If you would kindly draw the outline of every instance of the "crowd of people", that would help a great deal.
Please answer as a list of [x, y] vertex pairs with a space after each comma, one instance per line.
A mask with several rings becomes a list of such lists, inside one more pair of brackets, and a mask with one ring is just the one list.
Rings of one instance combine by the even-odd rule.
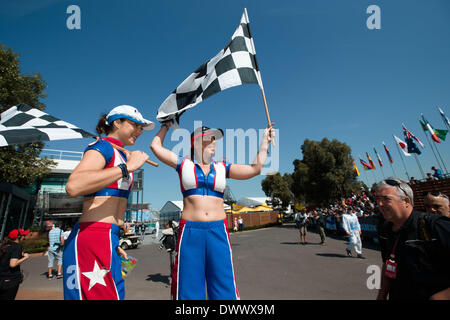
[[[377, 299], [415, 299], [419, 298], [450, 299], [450, 285], [447, 272], [450, 264], [450, 203], [449, 198], [443, 191], [432, 191], [423, 193], [425, 212], [414, 211], [414, 193], [408, 183], [397, 178], [388, 178], [376, 185], [374, 193], [362, 193], [335, 202], [324, 208], [306, 208], [295, 214], [295, 221], [300, 233], [300, 244], [307, 244], [307, 231], [316, 228], [320, 236], [322, 245], [326, 245], [327, 234], [348, 237], [348, 244], [345, 250], [346, 255], [353, 256], [354, 249], [357, 258], [363, 259], [361, 238], [362, 232], [360, 219], [374, 217], [383, 261], [381, 288]], [[20, 242], [29, 232], [21, 229], [11, 230], [0, 246], [0, 299], [14, 299], [23, 278], [20, 265], [29, 259], [29, 255], [23, 251]], [[55, 263], [57, 269], [56, 278], [62, 278], [63, 249], [71, 232], [70, 228], [63, 231], [61, 222], [56, 222], [48, 234], [49, 247], [48, 254], [48, 278], [53, 279]], [[243, 221], [241, 217], [234, 221], [234, 231], [242, 230]], [[410, 247], [408, 243], [414, 243], [414, 248]]]
[[343, 224], [343, 216], [346, 214], [353, 214], [358, 218], [369, 217], [376, 216], [373, 194], [363, 192], [359, 195], [353, 195], [347, 198], [343, 198], [339, 201], [333, 202], [329, 207], [321, 208], [305, 208], [296, 214], [295, 221], [299, 229], [301, 229], [301, 243], [306, 244], [305, 235], [306, 229], [317, 227], [320, 235], [321, 235], [321, 244], [325, 245], [325, 230], [334, 235], [344, 235], [347, 233]]
[[315, 227], [320, 235], [322, 245], [326, 245], [325, 229], [335, 234], [340, 234], [348, 237], [348, 245], [345, 249], [348, 256], [352, 256], [352, 248], [356, 251], [357, 257], [363, 259], [361, 237], [362, 232], [359, 220], [366, 217], [375, 217], [376, 233], [380, 245], [383, 264], [381, 286], [377, 298], [381, 300], [390, 299], [450, 299], [450, 279], [447, 274], [450, 263], [450, 201], [448, 195], [441, 191], [428, 191], [423, 193], [425, 213], [414, 210], [414, 195], [410, 184], [398, 178], [392, 177], [379, 182], [375, 187], [373, 194], [362, 193], [334, 203], [328, 208], [305, 209], [295, 215], [295, 221], [300, 233], [300, 243], [306, 244], [306, 233], [308, 226]]
[[[441, 170], [437, 168], [434, 166], [432, 166], [431, 169], [433, 172], [434, 173], [427, 172], [426, 175], [425, 181], [435, 181], [441, 179], [445, 178], [444, 177]], [[420, 183], [418, 182], [421, 182], [414, 178], [416, 177], [411, 177], [409, 183], [410, 185]]]

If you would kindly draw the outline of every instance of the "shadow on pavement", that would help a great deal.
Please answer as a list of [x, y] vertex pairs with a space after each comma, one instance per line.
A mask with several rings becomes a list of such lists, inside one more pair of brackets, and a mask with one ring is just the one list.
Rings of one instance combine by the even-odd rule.
[[158, 282], [163, 283], [167, 285], [170, 285], [170, 276], [166, 275], [162, 275], [161, 273], [157, 273], [159, 274], [148, 275], [146, 281]]
[[[282, 242], [279, 244], [290, 245], [303, 245], [299, 242]], [[320, 241], [319, 243], [316, 243], [308, 242], [304, 245], [306, 246], [311, 245], [321, 245]]]
[[328, 253], [317, 253], [316, 255], [318, 256], [334, 258], [351, 258], [346, 255], [342, 254]]

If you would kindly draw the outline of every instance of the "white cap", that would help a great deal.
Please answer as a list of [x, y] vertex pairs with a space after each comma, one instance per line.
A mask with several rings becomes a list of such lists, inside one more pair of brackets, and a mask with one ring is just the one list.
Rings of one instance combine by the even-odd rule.
[[122, 105], [116, 107], [110, 111], [106, 118], [108, 124], [111, 124], [115, 120], [119, 119], [124, 118], [128, 119], [132, 121], [143, 125], [143, 129], [149, 131], [154, 128], [154, 124], [151, 120], [144, 119], [140, 112], [135, 108], [131, 106], [127, 105]]

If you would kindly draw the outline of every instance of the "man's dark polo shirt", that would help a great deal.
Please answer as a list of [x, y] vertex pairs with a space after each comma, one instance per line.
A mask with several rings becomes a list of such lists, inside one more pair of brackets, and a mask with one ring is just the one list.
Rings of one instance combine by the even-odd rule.
[[[396, 232], [392, 232], [392, 223], [386, 221], [381, 227], [379, 231], [379, 237], [381, 248], [383, 262], [390, 258], [397, 236], [399, 239], [395, 253], [395, 260], [397, 264], [397, 278], [390, 281], [389, 300], [402, 299], [428, 299], [434, 294], [450, 287], [450, 219], [444, 216], [413, 211], [408, 219], [402, 227]], [[420, 227], [421, 224], [425, 224], [425, 228]]]

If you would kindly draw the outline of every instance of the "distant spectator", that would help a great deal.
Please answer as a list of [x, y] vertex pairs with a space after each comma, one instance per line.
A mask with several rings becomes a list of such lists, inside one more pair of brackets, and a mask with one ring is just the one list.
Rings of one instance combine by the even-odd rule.
[[17, 294], [20, 284], [23, 280], [23, 276], [19, 266], [30, 257], [28, 254], [23, 252], [22, 246], [18, 243], [23, 239], [21, 238], [30, 232], [20, 229], [16, 229], [11, 231], [7, 237], [0, 243], [0, 300], [14, 300]]
[[438, 178], [437, 178], [430, 173], [427, 173], [427, 176], [426, 181], [431, 181], [438, 180]]
[[448, 196], [438, 191], [434, 191], [432, 192], [428, 192], [425, 197], [424, 200], [424, 205], [427, 213], [435, 213], [440, 214], [446, 216], [450, 218], [450, 204]]
[[325, 245], [326, 243], [326, 238], [324, 229], [326, 220], [326, 214], [320, 210], [318, 211], [320, 212], [314, 211], [315, 214], [314, 217], [316, 224], [321, 240], [321, 245]]
[[414, 177], [411, 177], [410, 181], [409, 182], [410, 185], [415, 184], [418, 182]]
[[240, 215], [238, 221], [239, 227], [239, 231], [243, 231], [244, 224], [243, 220], [241, 216]]
[[306, 236], [307, 234], [307, 227], [308, 215], [305, 210], [300, 211], [302, 212], [297, 212], [296, 215], [295, 219], [296, 225], [299, 230], [300, 236], [300, 243], [304, 245], [307, 244]]
[[63, 233], [64, 240], [67, 240], [71, 232], [72, 228], [73, 227], [69, 226], [65, 229], [67, 230]]
[[434, 171], [433, 176], [438, 179], [442, 179], [443, 178], [442, 173], [442, 171], [441, 170], [434, 167], [434, 166], [430, 168]]
[[345, 215], [344, 213], [342, 220], [343, 220], [342, 224], [344, 229], [345, 229], [346, 233], [349, 238], [349, 243], [346, 249], [347, 256], [352, 256], [351, 250], [353, 246], [357, 254], [357, 257], [361, 259], [366, 259], [362, 255], [362, 244], [360, 236], [362, 232], [361, 233], [361, 228], [358, 219], [350, 207]]
[[61, 221], [57, 221], [53, 229], [49, 231], [48, 237], [49, 239], [48, 262], [48, 278], [50, 281], [53, 277], [53, 271], [54, 261], [56, 257], [57, 263], [57, 278], [59, 279], [63, 277], [62, 272], [62, 262], [64, 239], [63, 232], [61, 229], [62, 224]]

